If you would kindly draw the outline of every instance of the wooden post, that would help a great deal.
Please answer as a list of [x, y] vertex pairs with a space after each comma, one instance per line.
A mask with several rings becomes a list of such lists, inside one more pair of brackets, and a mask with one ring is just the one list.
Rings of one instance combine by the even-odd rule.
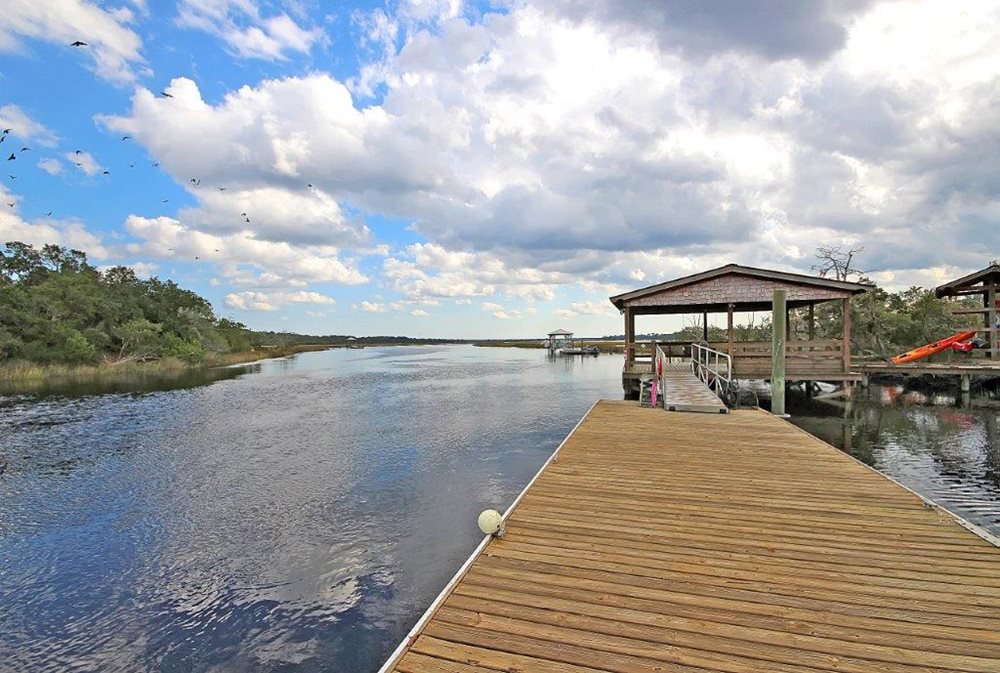
[[709, 333], [708, 331], [707, 316], [708, 314], [706, 310], [703, 314], [703, 340], [708, 343], [708, 337]]
[[849, 296], [842, 300], [842, 314], [843, 331], [842, 338], [842, 352], [843, 356], [842, 367], [842, 373], [846, 374], [850, 372], [851, 364], [851, 300]]
[[814, 303], [810, 303], [808, 306], [808, 339], [811, 341], [815, 339], [815, 318]]
[[630, 308], [624, 308], [625, 328], [625, 355], [626, 365], [630, 365], [634, 360], [635, 324], [635, 317]]
[[786, 291], [782, 289], [773, 290], [772, 315], [772, 364], [771, 387], [771, 401], [772, 413], [781, 416], [785, 415], [785, 357], [786, 335]]
[[728, 355], [732, 358], [734, 350], [734, 304], [729, 303], [727, 307], [727, 326], [728, 348]]
[[988, 323], [987, 327], [991, 330], [988, 334], [990, 345], [990, 358], [995, 359], [1000, 358], [1000, 333], [997, 332], [997, 308], [996, 303], [997, 299], [996, 292], [996, 283], [991, 281], [990, 285], [986, 293], [986, 298], [988, 311], [987, 315]]
[[792, 341], [792, 313], [790, 308], [786, 308], [786, 341]]
[[971, 374], [962, 374], [960, 377], [960, 389], [959, 402], [960, 406], [967, 407], [971, 406]]

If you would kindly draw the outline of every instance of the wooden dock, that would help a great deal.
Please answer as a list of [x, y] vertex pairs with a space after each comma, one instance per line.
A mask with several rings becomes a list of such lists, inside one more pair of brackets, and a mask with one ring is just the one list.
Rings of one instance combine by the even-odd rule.
[[506, 536], [484, 541], [384, 668], [402, 673], [468, 673], [494, 671], [533, 673], [661, 672], [802, 673], [825, 671], [872, 673], [955, 671], [1000, 672], [1000, 549], [897, 484], [783, 420], [760, 411], [736, 411], [730, 414], [672, 414], [626, 402], [600, 402], [592, 409], [508, 512]]
[[663, 370], [663, 389], [660, 393], [662, 397], [662, 407], [669, 411], [684, 411], [710, 413], [728, 413], [728, 409], [721, 399], [713, 392], [693, 372], [690, 362], [682, 363], [665, 363]]

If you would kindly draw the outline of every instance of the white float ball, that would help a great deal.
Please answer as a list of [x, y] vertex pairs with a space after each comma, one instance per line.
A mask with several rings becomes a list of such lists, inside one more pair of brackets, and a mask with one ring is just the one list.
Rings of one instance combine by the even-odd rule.
[[491, 509], [487, 509], [480, 513], [478, 517], [478, 525], [481, 531], [487, 535], [495, 535], [501, 532], [503, 527], [503, 521], [502, 516], [498, 511]]

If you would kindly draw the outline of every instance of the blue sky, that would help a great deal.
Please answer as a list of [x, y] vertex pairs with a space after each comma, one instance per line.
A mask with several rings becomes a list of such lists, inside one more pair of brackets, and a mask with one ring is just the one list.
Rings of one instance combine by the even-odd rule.
[[[92, 2], [9, 2], [0, 31], [0, 122], [12, 131], [1, 146], [5, 161], [0, 238], [80, 247], [99, 265], [131, 264], [144, 273], [171, 278], [209, 298], [218, 311], [258, 328], [307, 332], [468, 337], [537, 336], [559, 326], [595, 336], [622, 331], [608, 295], [731, 262], [809, 272], [817, 244], [864, 245], [861, 265], [888, 288], [936, 284], [1000, 258], [998, 183], [1000, 11], [996, 2], [796, 2], [697, 8], [683, 0], [639, 5], [620, 0], [471, 3], [449, 0], [349, 3], [210, 0]], [[649, 322], [639, 330], [680, 326]]]

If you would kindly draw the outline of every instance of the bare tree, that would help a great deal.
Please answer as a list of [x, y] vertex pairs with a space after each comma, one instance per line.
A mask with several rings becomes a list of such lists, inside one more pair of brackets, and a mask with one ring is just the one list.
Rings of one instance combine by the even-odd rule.
[[864, 246], [852, 247], [845, 251], [840, 246], [822, 245], [816, 249], [815, 257], [820, 261], [811, 267], [819, 276], [824, 278], [831, 277], [839, 281], [848, 281], [850, 277], [863, 275], [865, 272], [852, 266], [856, 256], [863, 252]]

